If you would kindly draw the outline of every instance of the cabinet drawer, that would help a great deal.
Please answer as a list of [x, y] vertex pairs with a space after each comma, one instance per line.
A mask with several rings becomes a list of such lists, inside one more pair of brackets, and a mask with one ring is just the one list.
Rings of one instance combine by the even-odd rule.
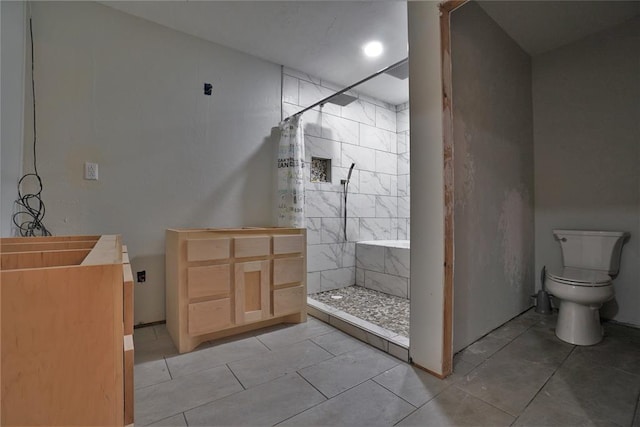
[[305, 300], [303, 293], [303, 286], [297, 286], [288, 288], [274, 290], [274, 316], [278, 316], [301, 311]]
[[274, 286], [290, 283], [300, 282], [303, 280], [304, 270], [304, 259], [301, 257], [295, 257], [293, 258], [282, 258], [273, 260], [273, 282]]
[[230, 308], [231, 302], [229, 297], [223, 299], [189, 304], [188, 309], [188, 331], [190, 335], [198, 335], [218, 330], [231, 325], [231, 312]]
[[219, 295], [224, 296], [228, 296], [230, 291], [230, 267], [228, 263], [222, 265], [195, 267], [189, 267], [187, 270], [187, 281], [188, 297], [191, 299], [200, 297], [215, 296]]
[[214, 239], [187, 239], [187, 261], [192, 262], [214, 260], [228, 259], [230, 254], [230, 238], [218, 238]]
[[251, 237], [236, 237], [234, 240], [235, 249], [234, 250], [234, 254], [236, 258], [241, 258], [261, 256], [266, 256], [270, 254], [270, 244], [271, 236], [253, 236]]
[[304, 235], [274, 235], [273, 238], [273, 252], [275, 255], [282, 254], [298, 253], [302, 253], [304, 248]]

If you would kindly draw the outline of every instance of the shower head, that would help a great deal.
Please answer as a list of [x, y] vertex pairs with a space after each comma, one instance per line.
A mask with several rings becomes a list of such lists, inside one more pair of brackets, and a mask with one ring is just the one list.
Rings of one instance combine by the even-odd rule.
[[352, 165], [350, 167], [347, 178], [347, 181], [350, 181], [350, 178], [352, 174], [352, 172], [355, 166], [355, 163], [352, 163]]
[[335, 95], [325, 102], [327, 102], [341, 106], [345, 106], [351, 103], [357, 99], [358, 98], [344, 93], [340, 93]]
[[409, 65], [408, 60], [386, 71], [385, 72], [385, 73], [394, 77], [401, 80], [406, 80], [409, 76]]

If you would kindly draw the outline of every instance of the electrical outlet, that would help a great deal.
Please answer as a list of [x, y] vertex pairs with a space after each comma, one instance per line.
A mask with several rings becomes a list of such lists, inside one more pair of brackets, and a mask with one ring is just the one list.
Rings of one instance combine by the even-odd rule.
[[137, 281], [138, 283], [142, 283], [146, 281], [146, 270], [142, 270], [137, 272]]
[[85, 169], [84, 178], [87, 180], [98, 180], [98, 165], [97, 163], [85, 162]]

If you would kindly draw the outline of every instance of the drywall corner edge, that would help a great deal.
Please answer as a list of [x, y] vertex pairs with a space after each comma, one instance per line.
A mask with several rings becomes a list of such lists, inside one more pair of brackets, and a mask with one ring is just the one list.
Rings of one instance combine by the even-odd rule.
[[408, 18], [410, 57], [410, 80], [411, 170], [412, 195], [411, 204], [411, 267], [412, 287], [410, 307], [410, 320], [412, 327], [410, 333], [410, 355], [414, 363], [437, 375], [448, 375], [444, 371], [445, 365], [450, 362], [445, 361], [444, 316], [445, 299], [444, 290], [445, 229], [444, 224], [444, 164], [442, 106], [442, 79], [440, 53], [440, 10], [437, 2], [409, 2], [408, 7]]

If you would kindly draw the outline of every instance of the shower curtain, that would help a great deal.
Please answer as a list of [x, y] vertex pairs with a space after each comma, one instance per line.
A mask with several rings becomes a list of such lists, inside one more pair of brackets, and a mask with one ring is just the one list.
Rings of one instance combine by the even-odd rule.
[[278, 214], [278, 226], [304, 228], [305, 224], [304, 201], [304, 142], [302, 120], [299, 115], [279, 124], [281, 135], [280, 139], [277, 164], [278, 172], [277, 206]]

